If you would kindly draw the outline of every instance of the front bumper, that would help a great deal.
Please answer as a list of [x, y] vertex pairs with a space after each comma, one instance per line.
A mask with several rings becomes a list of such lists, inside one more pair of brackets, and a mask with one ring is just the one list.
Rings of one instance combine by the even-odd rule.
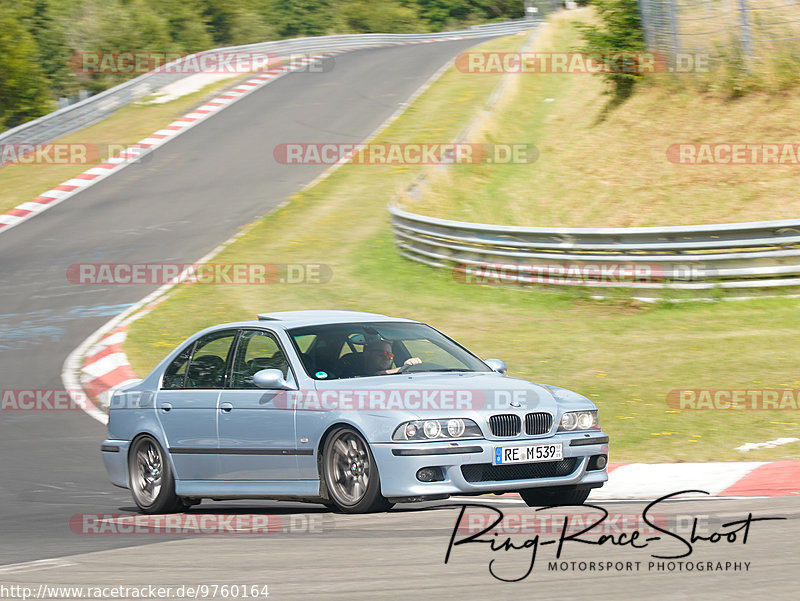
[[[609, 455], [608, 436], [600, 431], [562, 433], [542, 438], [521, 438], [498, 440], [475, 439], [456, 442], [382, 443], [371, 443], [371, 448], [380, 473], [382, 496], [395, 498], [463, 494], [477, 494], [520, 490], [526, 488], [576, 485], [595, 487], [601, 486], [608, 478], [607, 466], [602, 469], [588, 469], [590, 458], [597, 455]], [[570, 469], [563, 475], [507, 479], [507, 474], [501, 479], [484, 481], [469, 481], [462, 470], [462, 466], [481, 464], [492, 464], [496, 446], [562, 443], [564, 460], [572, 460], [561, 465], [570, 465]], [[418, 470], [429, 467], [440, 467], [445, 479], [435, 482], [422, 482], [416, 478]], [[500, 470], [485, 469], [485, 474], [494, 473]], [[468, 468], [467, 473], [481, 471], [477, 468]], [[538, 465], [534, 464], [512, 464], [531, 466]]]

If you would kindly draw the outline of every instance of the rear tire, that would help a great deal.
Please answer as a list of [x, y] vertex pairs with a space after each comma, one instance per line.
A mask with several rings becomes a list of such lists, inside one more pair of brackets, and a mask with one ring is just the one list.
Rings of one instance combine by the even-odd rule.
[[553, 506], [576, 505], [582, 505], [588, 497], [590, 492], [589, 488], [574, 486], [561, 486], [557, 487], [535, 488], [519, 490], [519, 494], [529, 507]]
[[325, 441], [322, 459], [322, 472], [327, 498], [326, 505], [344, 513], [369, 513], [386, 511], [394, 505], [380, 494], [380, 479], [377, 466], [368, 444], [358, 432], [349, 428], [341, 428], [332, 432]]
[[147, 514], [182, 512], [186, 507], [183, 500], [175, 495], [175, 484], [169, 460], [159, 443], [151, 435], [143, 435], [134, 441], [129, 452], [128, 461], [129, 485], [134, 501], [141, 511]]

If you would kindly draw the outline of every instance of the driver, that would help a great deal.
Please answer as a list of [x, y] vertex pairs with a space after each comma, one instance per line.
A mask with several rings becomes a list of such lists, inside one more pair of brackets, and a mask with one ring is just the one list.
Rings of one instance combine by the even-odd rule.
[[369, 343], [364, 347], [365, 361], [365, 370], [370, 375], [377, 375], [396, 374], [405, 366], [416, 365], [422, 363], [421, 359], [414, 357], [407, 359], [402, 366], [390, 368], [394, 356], [392, 351], [391, 342], [384, 340]]

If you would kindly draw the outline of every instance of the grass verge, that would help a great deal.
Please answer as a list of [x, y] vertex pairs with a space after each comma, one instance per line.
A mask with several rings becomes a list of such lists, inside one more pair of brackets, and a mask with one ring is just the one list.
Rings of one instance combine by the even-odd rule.
[[[744, 443], [800, 436], [797, 411], [724, 412], [720, 411], [677, 411], [667, 406], [666, 395], [673, 389], [800, 388], [791, 342], [800, 334], [800, 301], [789, 299], [769, 299], [747, 302], [665, 304], [645, 305], [627, 300], [598, 302], [582, 291], [549, 292], [459, 284], [449, 274], [401, 259], [394, 248], [386, 204], [416, 178], [419, 170], [405, 166], [347, 165], [311, 189], [296, 196], [282, 208], [248, 227], [241, 237], [213, 260], [217, 263], [325, 263], [334, 272], [330, 283], [262, 286], [180, 286], [151, 313], [131, 326], [125, 348], [136, 372], [144, 374], [180, 341], [200, 328], [216, 323], [253, 318], [258, 312], [322, 308], [372, 311], [421, 319], [451, 335], [483, 357], [500, 357], [507, 361], [511, 375], [574, 389], [594, 400], [600, 408], [603, 427], [611, 436], [613, 461], [651, 461], [768, 460], [800, 457], [800, 443], [743, 453], [733, 449]], [[488, 75], [470, 77], [451, 69], [377, 138], [376, 142], [439, 142], [452, 140], [488, 98], [498, 79]], [[513, 50], [521, 38], [494, 40], [481, 49]]]
[[[800, 110], [800, 96], [792, 92], [752, 93], [735, 100], [723, 92], [701, 92], [670, 74], [652, 76], [636, 89], [634, 95], [614, 110], [604, 114], [608, 101], [601, 78], [588, 74], [525, 74], [519, 74], [503, 109], [480, 130], [473, 141], [535, 144], [540, 154], [533, 164], [491, 165], [459, 165], [447, 171], [430, 174], [431, 189], [420, 199], [406, 199], [405, 207], [413, 212], [466, 221], [552, 227], [607, 227], [662, 226], [796, 218], [800, 211], [800, 197], [795, 193], [800, 157], [792, 164], [676, 164], [666, 152], [675, 144], [791, 144], [796, 142], [796, 116]], [[574, 22], [591, 20], [590, 10], [558, 14], [537, 39], [534, 52], [571, 51], [581, 44]]]

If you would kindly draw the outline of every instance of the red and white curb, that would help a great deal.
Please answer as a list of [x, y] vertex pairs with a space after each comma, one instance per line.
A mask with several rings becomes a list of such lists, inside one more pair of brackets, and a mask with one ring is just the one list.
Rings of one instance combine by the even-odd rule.
[[[117, 388], [141, 380], [132, 369], [123, 347], [130, 324], [146, 315], [167, 297], [167, 293], [178, 284], [171, 283], [164, 285], [101, 327], [69, 354], [63, 366], [61, 377], [63, 384], [75, 403], [82, 407], [86, 413], [104, 425], [108, 423], [108, 408], [111, 397]], [[242, 234], [241, 232], [224, 244], [216, 248], [200, 260], [200, 264], [206, 262], [223, 248]], [[178, 278], [179, 283], [192, 274], [191, 268], [184, 271]], [[88, 399], [93, 406], [87, 408], [81, 399]]]
[[[203, 105], [129, 147], [118, 154], [28, 201], [23, 203], [0, 215], [0, 234], [60, 203], [111, 175], [140, 160], [142, 156], [172, 139], [247, 95], [287, 73], [301, 69], [315, 62], [329, 57], [360, 48], [352, 48], [327, 52], [294, 61], [291, 65], [286, 65], [268, 70], [224, 92]], [[463, 39], [463, 36], [449, 36], [440, 38], [410, 42], [397, 42], [384, 44], [380, 46], [392, 46], [449, 41]]]
[[702, 497], [709, 496], [726, 497], [787, 496], [800, 495], [800, 461], [778, 461], [774, 462], [728, 462], [649, 464], [640, 463], [622, 464], [610, 464], [609, 469], [609, 480], [602, 488], [593, 490], [589, 499], [601, 500], [622, 499], [654, 499], [683, 490], [705, 491], [708, 495], [699, 492], [687, 493], [683, 497]]
[[[642, 463], [609, 464], [609, 478], [602, 488], [593, 489], [587, 501], [651, 501], [680, 492], [675, 498], [683, 499], [769, 497], [800, 496], [800, 461], [776, 461], [772, 462], [730, 462], [646, 464]], [[508, 493], [498, 496], [485, 496], [480, 500], [497, 500], [502, 503], [515, 503], [522, 502], [517, 493]]]
[[112, 391], [120, 386], [139, 380], [130, 365], [122, 345], [127, 335], [127, 326], [121, 326], [87, 350], [87, 355], [80, 372], [80, 382], [83, 390], [89, 398], [98, 403], [104, 408], [108, 407]]
[[118, 154], [55, 187], [41, 194], [32, 200], [19, 205], [0, 216], [0, 233], [7, 230], [60, 203], [111, 175], [140, 160], [143, 155], [162, 145], [226, 107], [257, 89], [291, 71], [299, 69], [316, 60], [321, 60], [338, 52], [331, 52], [297, 61], [293, 66], [285, 66], [271, 69], [233, 87], [196, 109], [124, 150]]

